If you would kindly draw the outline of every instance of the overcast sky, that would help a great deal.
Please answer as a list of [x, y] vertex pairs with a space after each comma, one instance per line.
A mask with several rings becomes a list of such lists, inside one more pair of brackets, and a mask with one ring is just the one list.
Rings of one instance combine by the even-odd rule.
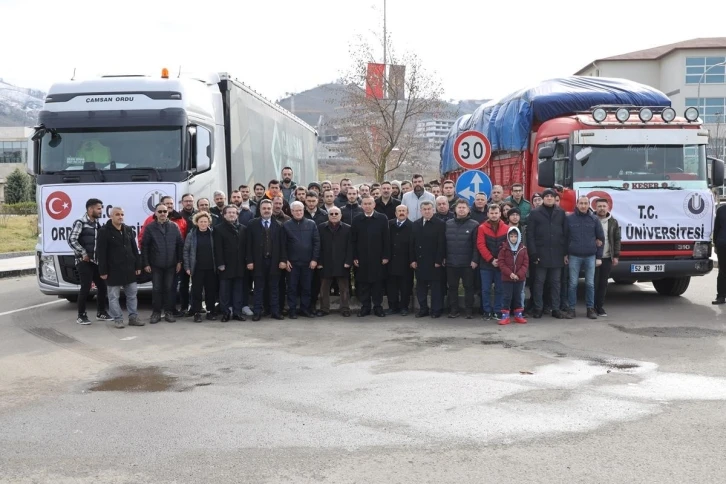
[[[63, 0], [0, 0], [3, 47], [0, 56], [0, 77], [17, 84], [46, 90], [53, 81], [70, 79], [75, 67], [80, 78], [107, 73], [159, 73], [163, 66], [175, 73], [181, 65], [183, 71], [227, 71], [272, 100], [334, 80], [349, 66], [349, 46], [358, 34], [372, 36], [383, 27], [383, 0], [283, 0], [201, 1], [133, 0], [117, 1]], [[420, 55], [426, 68], [436, 71], [443, 84], [446, 98], [497, 98], [535, 81], [572, 74], [595, 59], [693, 38], [723, 36], [726, 5], [723, 1], [679, 2], [671, 6], [650, 0], [593, 2], [552, 0], [546, 2], [454, 0], [437, 1], [387, 0], [388, 28], [397, 51], [410, 50]]]

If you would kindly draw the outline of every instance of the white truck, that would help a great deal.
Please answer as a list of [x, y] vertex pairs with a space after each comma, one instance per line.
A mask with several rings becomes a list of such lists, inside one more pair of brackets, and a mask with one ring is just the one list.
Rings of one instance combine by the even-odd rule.
[[[162, 196], [169, 195], [178, 203], [184, 193], [211, 198], [215, 190], [230, 191], [242, 184], [266, 183], [277, 178], [285, 165], [293, 168], [297, 180], [307, 182], [317, 180], [316, 131], [296, 116], [224, 73], [193, 77], [170, 77], [167, 69], [162, 69], [161, 76], [131, 75], [104, 76], [93, 80], [59, 82], [50, 88], [29, 144], [28, 171], [36, 176], [40, 235], [36, 248], [38, 285], [42, 293], [75, 300], [80, 288], [73, 255], [67, 241], [73, 222], [84, 214], [86, 199], [99, 198], [105, 203], [104, 224], [113, 206], [124, 207], [126, 224], [138, 230]], [[148, 277], [142, 274], [140, 290], [149, 290]]]

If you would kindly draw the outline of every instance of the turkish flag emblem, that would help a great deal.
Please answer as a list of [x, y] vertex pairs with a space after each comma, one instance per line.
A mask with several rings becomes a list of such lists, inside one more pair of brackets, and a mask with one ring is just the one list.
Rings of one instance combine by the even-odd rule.
[[46, 211], [51, 218], [55, 220], [61, 220], [67, 217], [70, 213], [72, 209], [72, 203], [70, 198], [65, 192], [57, 191], [50, 194], [47, 198], [45, 205]]

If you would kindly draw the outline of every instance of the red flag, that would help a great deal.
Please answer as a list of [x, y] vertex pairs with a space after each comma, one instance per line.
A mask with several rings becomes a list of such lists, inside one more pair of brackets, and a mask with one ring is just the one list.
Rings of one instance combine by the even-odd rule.
[[367, 68], [366, 85], [366, 97], [372, 98], [383, 99], [384, 95], [384, 83], [386, 67], [384, 64], [369, 63]]

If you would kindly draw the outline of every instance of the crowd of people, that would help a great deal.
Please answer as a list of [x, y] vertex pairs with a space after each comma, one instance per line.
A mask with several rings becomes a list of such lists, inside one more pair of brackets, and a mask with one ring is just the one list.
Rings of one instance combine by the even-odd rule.
[[[107, 224], [100, 225], [103, 203], [94, 197], [86, 202], [86, 213], [75, 222], [68, 242], [75, 255], [81, 288], [78, 299], [78, 324], [91, 324], [86, 312], [86, 299], [94, 283], [98, 292], [97, 320], [112, 320], [117, 328], [126, 327], [120, 303], [121, 289], [125, 295], [129, 325], [144, 326], [137, 309], [138, 278], [145, 276], [152, 282], [152, 312], [149, 323], [174, 322], [181, 317], [224, 321], [269, 318], [323, 317], [331, 313], [330, 296], [338, 294], [340, 315], [351, 317], [350, 298], [353, 293], [362, 305], [356, 316], [408, 315], [414, 293], [419, 305], [415, 317], [473, 318], [476, 314], [502, 325], [528, 322], [525, 316], [575, 319], [578, 279], [584, 271], [586, 317], [608, 316], [604, 307], [608, 277], [620, 254], [620, 230], [606, 199], [597, 200], [594, 211], [586, 197], [579, 198], [575, 212], [569, 216], [559, 206], [559, 194], [549, 189], [525, 199], [523, 184], [514, 183], [506, 199], [503, 186], [495, 185], [490, 194], [476, 193], [473, 203], [457, 197], [453, 180], [425, 182], [421, 175], [413, 175], [412, 180], [353, 185], [348, 178], [299, 186], [293, 181], [293, 170], [285, 166], [279, 180], [240, 186], [229, 195], [217, 190], [210, 199], [183, 194], [178, 210], [173, 197], [164, 197], [137, 233], [124, 223], [124, 207], [113, 207]], [[475, 308], [475, 294], [480, 294], [480, 306]], [[458, 301], [463, 289], [463, 311]], [[526, 286], [531, 296], [525, 305]]]

